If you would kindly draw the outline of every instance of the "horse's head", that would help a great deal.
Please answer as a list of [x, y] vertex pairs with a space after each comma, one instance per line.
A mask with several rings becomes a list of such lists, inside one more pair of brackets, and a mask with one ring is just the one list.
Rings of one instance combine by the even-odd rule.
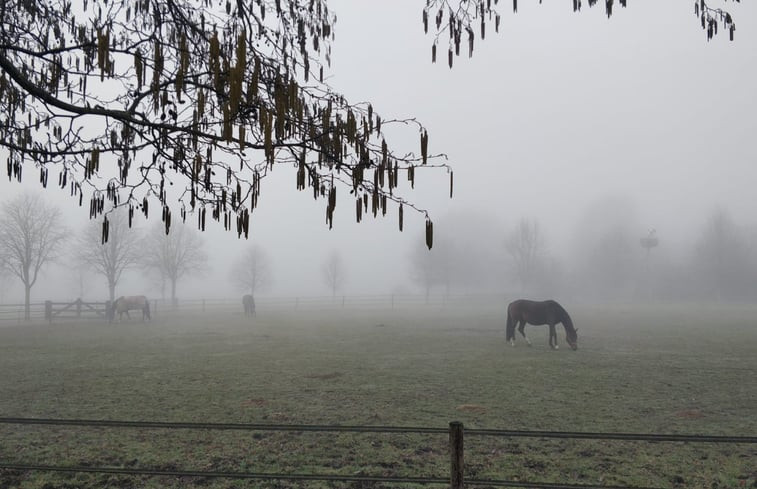
[[566, 330], [566, 341], [570, 346], [573, 350], [577, 350], [578, 346], [578, 342], [577, 329], [578, 328], [570, 330], [571, 331]]

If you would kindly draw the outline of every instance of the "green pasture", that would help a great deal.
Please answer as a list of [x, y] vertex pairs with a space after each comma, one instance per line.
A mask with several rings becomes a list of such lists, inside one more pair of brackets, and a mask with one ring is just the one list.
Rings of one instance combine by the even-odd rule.
[[[328, 308], [311, 311], [262, 310], [252, 321], [235, 312], [158, 316], [153, 322], [25, 324], [0, 325], [0, 417], [70, 418], [155, 421], [418, 426], [446, 428], [450, 421], [462, 421], [467, 428], [756, 436], [757, 430], [757, 309], [748, 307], [700, 306], [639, 307], [623, 306], [568, 307], [579, 331], [579, 351], [570, 351], [559, 326], [560, 351], [548, 350], [546, 327], [526, 327], [534, 346], [529, 348], [521, 338], [514, 349], [504, 342], [504, 304], [455, 305], [388, 309]], [[157, 430], [0, 425], [0, 462], [51, 465], [81, 465], [175, 470], [276, 472], [392, 476], [448, 476], [447, 436], [437, 435]], [[465, 437], [467, 478], [660, 487], [728, 488], [757, 487], [757, 446], [480, 437]], [[159, 488], [322, 487], [326, 484], [84, 474], [62, 474], [0, 470], [0, 489]], [[346, 483], [335, 487], [386, 487], [382, 484]]]

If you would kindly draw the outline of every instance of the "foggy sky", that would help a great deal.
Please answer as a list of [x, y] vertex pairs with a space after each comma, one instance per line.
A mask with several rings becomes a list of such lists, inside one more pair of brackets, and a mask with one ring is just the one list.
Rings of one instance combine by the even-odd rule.
[[[497, 240], [521, 217], [539, 219], [551, 254], [568, 261], [577, 236], [592, 227], [591, 208], [618, 205], [627, 207], [627, 222], [640, 236], [655, 227], [668, 252], [689, 246], [715, 207], [726, 208], [740, 225], [754, 226], [757, 117], [757, 6], [727, 3], [737, 25], [735, 43], [722, 34], [708, 43], [689, 2], [631, 2], [608, 20], [601, 5], [574, 15], [569, 3], [520, 2], [517, 15], [504, 3], [499, 35], [491, 26], [483, 43], [477, 37], [473, 58], [457, 57], [450, 71], [444, 54], [436, 65], [431, 63], [431, 35], [424, 35], [421, 20], [423, 1], [391, 0], [331, 0], [329, 6], [338, 16], [329, 83], [353, 102], [369, 100], [383, 119], [415, 117], [429, 129], [429, 152], [447, 154], [455, 173], [455, 197], [448, 199], [448, 176], [441, 170], [417, 170], [415, 191], [401, 184], [402, 195], [430, 212], [437, 226], [473, 215], [490, 228], [468, 239]], [[311, 193], [295, 191], [295, 172], [281, 164], [263, 184], [260, 205], [251, 218], [251, 240], [263, 247], [271, 258], [274, 283], [268, 293], [275, 295], [327, 295], [320, 271], [322, 261], [334, 249], [343, 254], [348, 294], [415, 291], [406, 271], [409, 252], [423, 241], [423, 216], [406, 213], [405, 231], [399, 234], [395, 208], [386, 217], [355, 224], [353, 203], [342, 188], [331, 232], [325, 224], [325, 201], [313, 201]], [[235, 297], [237, 293], [228, 277], [231, 263], [250, 243], [214, 224], [205, 234], [212, 268], [202, 277], [180, 283], [178, 297]], [[49, 268], [32, 291], [33, 300], [73, 298], [71, 271], [61, 264]], [[89, 214], [63, 191], [51, 188], [44, 192], [45, 199], [60, 203], [72, 231], [87, 225]], [[31, 167], [26, 169], [24, 185], [1, 180], [0, 199], [9, 198], [28, 187], [41, 192]], [[402, 149], [418, 152], [418, 133], [411, 127], [391, 140]], [[118, 293], [142, 293], [147, 286], [140, 281], [141, 272], [128, 272]], [[98, 277], [86, 294], [94, 299], [107, 294], [105, 280]], [[18, 297], [22, 289], [16, 282], [4, 298]], [[442, 54], [446, 48], [446, 33], [440, 44]]]

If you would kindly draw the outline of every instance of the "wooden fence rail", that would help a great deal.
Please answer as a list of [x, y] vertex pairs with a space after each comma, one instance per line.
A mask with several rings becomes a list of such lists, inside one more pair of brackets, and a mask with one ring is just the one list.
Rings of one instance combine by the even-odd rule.
[[108, 316], [109, 302], [85, 302], [80, 299], [70, 302], [61, 302], [45, 301], [45, 320], [51, 322], [56, 318], [66, 318], [70, 319], [74, 318], [78, 319], [83, 318], [106, 319]]
[[[463, 489], [465, 485], [476, 486], [560, 489], [652, 489], [638, 486], [613, 486], [504, 480], [465, 480], [464, 443], [464, 425], [459, 422], [449, 422], [449, 429], [381, 426], [297, 425], [277, 425], [230, 423], [185, 423], [60, 419], [0, 418], [1, 424], [157, 429], [179, 429], [318, 432], [449, 434], [450, 478], [436, 477], [407, 477], [317, 474], [295, 474], [240, 472], [218, 472], [187, 470], [159, 470], [146, 468], [98, 467], [87, 464], [82, 466], [59, 466], [0, 462], [0, 470], [37, 471], [79, 473], [121, 474], [135, 476], [159, 476], [301, 481], [310, 480], [341, 482], [379, 482], [383, 483], [447, 485], [451, 489]], [[757, 436], [731, 436], [568, 432], [495, 430], [491, 429], [473, 429], [466, 432], [471, 436], [565, 438], [607, 440], [627, 440], [657, 442], [662, 441], [693, 443], [724, 443], [757, 444]]]

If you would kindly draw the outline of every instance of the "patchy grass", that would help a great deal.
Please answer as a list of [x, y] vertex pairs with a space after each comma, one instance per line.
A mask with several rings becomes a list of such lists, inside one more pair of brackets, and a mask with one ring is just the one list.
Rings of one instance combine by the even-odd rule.
[[[596, 307], [570, 310], [579, 329], [579, 351], [548, 350], [545, 327], [526, 327], [534, 347], [504, 345], [504, 305], [474, 307], [399, 309], [384, 311], [261, 312], [253, 321], [238, 314], [161, 318], [152, 323], [28, 325], [0, 328], [0, 416], [172, 421], [421, 426], [446, 427], [450, 421], [461, 420], [467, 428], [741, 435], [757, 435], [757, 327], [753, 309]], [[445, 477], [449, 468], [446, 436], [410, 435], [109, 429], [0, 425], [0, 458], [3, 462], [177, 469]], [[466, 476], [470, 478], [618, 485], [715, 488], [757, 487], [756, 446], [503, 438], [467, 436], [466, 441]], [[191, 487], [322, 487], [317, 484], [202, 479], [141, 478], [113, 475], [26, 473], [0, 471], [0, 488]], [[343, 487], [382, 487], [346, 483]]]

